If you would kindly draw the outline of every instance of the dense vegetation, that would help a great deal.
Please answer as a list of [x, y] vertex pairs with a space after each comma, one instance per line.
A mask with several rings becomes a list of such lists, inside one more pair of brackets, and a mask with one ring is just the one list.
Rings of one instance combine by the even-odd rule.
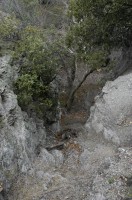
[[[60, 59], [58, 54], [60, 49], [59, 45], [61, 42], [57, 42], [57, 38], [61, 38], [61, 33], [59, 33], [58, 28], [55, 27], [57, 24], [38, 23], [38, 19], [43, 21], [44, 17], [41, 12], [38, 1], [11, 1], [9, 8], [3, 5], [5, 10], [5, 7], [8, 12], [14, 11], [14, 15], [5, 14], [1, 12], [1, 21], [0, 25], [1, 41], [1, 55], [3, 52], [4, 46], [3, 48], [2, 44], [6, 44], [6, 53], [8, 53], [7, 48], [8, 45], [8, 49], [12, 55], [12, 65], [18, 65], [20, 73], [18, 78], [14, 84], [14, 89], [17, 95], [19, 104], [23, 110], [25, 110], [31, 114], [31, 111], [35, 111], [39, 117], [48, 120], [46, 116], [50, 112], [55, 112], [58, 105], [58, 95], [55, 86], [55, 81], [56, 73], [60, 66]], [[30, 14], [31, 9], [36, 11], [33, 18]], [[53, 12], [48, 19], [53, 20], [55, 12]], [[57, 12], [53, 9], [57, 9], [55, 5], [52, 5], [53, 11]], [[58, 11], [56, 23], [60, 16]], [[47, 4], [43, 9], [47, 9]], [[50, 11], [52, 9], [49, 7]]]
[[110, 61], [110, 54], [113, 49], [117, 49], [131, 46], [132, 36], [132, 4], [131, 0], [75, 0], [71, 0], [70, 3], [68, 12], [72, 22], [66, 38], [67, 46], [72, 49], [80, 60], [87, 64], [88, 70], [81, 81], [74, 90], [72, 90], [69, 101], [70, 105], [73, 101], [75, 93], [80, 86], [86, 78], [92, 72], [97, 69], [104, 68], [109, 70], [112, 65]]
[[106, 50], [106, 49], [115, 47], [117, 48], [120, 46], [129, 46], [131, 41], [132, 29], [132, 4], [131, 0], [97, 0], [93, 1], [81, 0], [71, 0], [69, 10], [69, 14], [74, 22], [71, 26], [69, 36], [68, 44], [74, 46], [77, 50], [79, 52], [86, 54], [96, 49], [100, 48]]
[[[13, 53], [13, 64], [18, 64], [20, 68], [20, 75], [15, 84], [15, 91], [18, 96], [18, 100], [21, 107], [26, 110], [33, 110], [38, 113], [41, 117], [44, 117], [47, 110], [57, 107], [58, 97], [53, 94], [52, 85], [60, 68], [63, 68], [67, 74], [68, 90], [68, 98], [66, 106], [70, 110], [76, 92], [85, 80], [89, 74], [98, 69], [109, 67], [109, 55], [112, 48], [130, 47], [132, 36], [132, 5], [131, 0], [70, 0], [68, 14], [69, 15], [65, 16], [67, 5], [66, 1], [51, 3], [45, 3], [41, 1], [33, 0], [20, 0], [10, 1], [2, 1], [2, 9], [9, 13], [14, 13], [14, 15], [7, 15], [1, 19], [0, 30], [2, 41], [11, 42], [10, 47]], [[76, 72], [76, 65], [81, 62], [86, 64], [88, 70], [82, 79], [75, 88], [73, 83], [74, 83]]]
[[36, 111], [39, 115], [43, 116], [45, 114], [46, 110], [52, 108], [52, 106], [56, 106], [57, 102], [57, 97], [52, 95], [51, 82], [54, 80], [55, 76], [55, 72], [58, 66], [57, 60], [54, 53], [53, 48], [53, 46], [49, 41], [47, 45], [47, 41], [46, 34], [44, 34], [42, 30], [32, 26], [28, 26], [23, 30], [21, 31], [20, 38], [21, 38], [17, 43], [15, 47], [15, 51], [13, 55], [13, 62], [17, 61], [18, 62], [19, 60], [20, 70], [20, 76], [15, 84], [15, 90], [17, 95], [18, 93], [18, 99], [20, 106], [24, 109], [29, 109], [29, 108]]

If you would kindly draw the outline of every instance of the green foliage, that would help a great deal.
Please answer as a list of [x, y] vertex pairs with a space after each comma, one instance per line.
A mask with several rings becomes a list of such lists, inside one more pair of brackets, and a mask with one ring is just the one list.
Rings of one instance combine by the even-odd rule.
[[20, 77], [15, 84], [16, 90], [17, 95], [18, 93], [18, 99], [19, 105], [24, 109], [22, 110], [30, 109], [34, 110], [42, 118], [47, 109], [49, 109], [53, 106], [52, 97], [51, 95], [50, 97], [50, 86], [48, 86], [44, 85], [42, 81], [38, 80], [38, 79], [37, 75], [34, 75], [26, 74], [21, 76]]
[[18, 27], [20, 23], [19, 20], [17, 20], [15, 16], [11, 16], [2, 12], [0, 12], [0, 37], [1, 35], [0, 40], [0, 54], [1, 56], [7, 54], [12, 50], [13, 46], [12, 42], [14, 41], [17, 36], [18, 32]]
[[108, 179], [109, 184], [113, 184], [115, 181], [114, 177], [112, 177]]
[[[95, 55], [99, 54], [100, 55], [114, 47], [127, 46], [131, 43], [132, 27], [132, 4], [131, 0], [70, 0], [69, 15], [73, 21], [67, 36], [67, 45], [74, 48], [80, 57], [85, 60], [89, 60], [90, 57], [96, 57]], [[104, 59], [106, 56], [104, 53]]]
[[[10, 37], [12, 35], [16, 32], [17, 32], [17, 29], [19, 22], [15, 17], [16, 16], [12, 16], [6, 15], [2, 17], [0, 21], [0, 34], [2, 39], [7, 38], [5, 37]], [[2, 13], [1, 14], [2, 16]]]
[[20, 66], [20, 76], [17, 80], [15, 84], [15, 90], [18, 97], [18, 100], [20, 105], [24, 110], [31, 109], [35, 111], [40, 117], [44, 117], [45, 114], [47, 110], [49, 110], [53, 108], [57, 105], [57, 100], [55, 96], [53, 94], [51, 90], [51, 82], [54, 80], [56, 72], [58, 65], [58, 60], [55, 58], [52, 43], [47, 42], [46, 37], [47, 36], [43, 34], [42, 30], [37, 27], [29, 26], [28, 25], [21, 33], [20, 40], [17, 42], [13, 57], [13, 62], [18, 62]]
[[111, 1], [107, 0], [106, 1], [102, 0], [96, 1], [98, 0], [91, 0], [93, 1], [87, 0], [78, 0], [76, 1], [72, 0], [71, 2], [69, 14], [73, 17], [74, 15], [76, 23], [74, 27], [73, 25], [73, 28], [76, 34], [79, 34], [76, 36], [80, 36], [80, 39], [85, 39], [85, 41], [93, 45], [100, 44], [104, 43], [108, 45], [117, 45], [121, 44], [122, 45], [128, 40], [130, 35], [132, 31], [132, 5], [131, 0], [115, 0]]

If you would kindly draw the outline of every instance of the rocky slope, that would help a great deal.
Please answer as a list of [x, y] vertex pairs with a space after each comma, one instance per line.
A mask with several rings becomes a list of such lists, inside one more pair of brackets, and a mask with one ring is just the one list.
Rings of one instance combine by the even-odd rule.
[[10, 188], [13, 180], [17, 176], [18, 172], [25, 173], [31, 168], [32, 164], [32, 160], [34, 156], [34, 152], [39, 143], [44, 143], [46, 135], [45, 129], [42, 121], [37, 119], [29, 118], [26, 113], [22, 112], [19, 106], [18, 107], [17, 97], [14, 93], [12, 89], [12, 84], [14, 80], [17, 76], [17, 69], [12, 67], [8, 64], [10, 59], [9, 55], [0, 58], [0, 181], [4, 184], [3, 186], [4, 190]]
[[117, 148], [117, 147], [111, 144], [106, 142], [103, 137], [99, 137], [89, 133], [89, 134], [82, 129], [78, 134], [78, 138], [71, 139], [65, 143], [65, 148], [62, 150], [56, 150], [48, 151], [42, 148], [40, 153], [34, 161], [33, 169], [28, 172], [26, 176], [20, 174], [15, 180], [13, 185], [9, 194], [9, 200], [53, 200], [60, 200], [64, 199], [73, 200], [131, 200], [132, 191], [131, 182], [131, 178], [132, 171], [131, 167], [132, 161], [132, 149], [128, 147]]
[[[3, 185], [4, 190], [0, 194], [0, 200], [60, 200], [64, 199], [75, 200], [132, 200], [132, 156], [131, 139], [132, 133], [131, 118], [132, 114], [131, 109], [132, 97], [131, 95], [132, 73], [126, 74], [112, 82], [108, 82], [104, 88], [101, 95], [97, 98], [94, 106], [91, 110], [91, 115], [86, 125], [86, 128], [76, 123], [71, 125], [76, 129], [77, 137], [69, 137], [68, 139], [60, 138], [50, 138], [50, 145], [63, 143], [63, 148], [59, 150], [54, 148], [47, 150], [44, 148], [46, 133], [41, 120], [29, 118], [26, 113], [22, 112], [17, 103], [17, 99], [12, 89], [13, 80], [17, 77], [17, 68], [12, 68], [8, 63], [10, 58], [5, 56], [0, 59], [0, 135], [0, 180]], [[41, 141], [41, 147], [39, 145]], [[1, 192], [1, 184], [0, 189]]]

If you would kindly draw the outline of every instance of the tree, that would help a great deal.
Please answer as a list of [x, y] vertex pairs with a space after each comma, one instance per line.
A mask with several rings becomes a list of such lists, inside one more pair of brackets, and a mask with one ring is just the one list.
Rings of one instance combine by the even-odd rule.
[[[131, 42], [132, 24], [132, 5], [131, 0], [105, 0], [107, 1], [101, 0], [99, 1], [95, 0], [89, 1], [91, 0], [71, 0], [69, 9], [69, 13], [72, 18], [74, 18], [74, 22], [72, 25], [69, 33], [71, 37], [69, 41], [71, 43], [76, 44], [75, 42], [77, 42], [77, 48], [79, 52], [80, 49], [83, 53], [85, 52], [89, 52], [91, 46], [92, 47], [98, 47], [103, 45], [105, 47], [111, 47], [116, 46], [114, 47], [120, 46], [129, 45], [129, 42]], [[85, 45], [85, 50], [84, 48]]]
[[44, 34], [42, 30], [37, 27], [32, 26], [28, 26], [20, 32], [20, 40], [17, 41], [15, 47], [13, 57], [13, 64], [18, 63], [20, 68], [19, 77], [16, 81], [14, 85], [15, 87], [15, 91], [17, 95], [19, 104], [23, 110], [29, 111], [33, 110], [37, 113], [39, 117], [45, 118], [47, 112], [52, 110], [57, 107], [58, 103], [57, 96], [53, 93], [52, 89], [51, 84], [55, 78], [56, 74], [56, 71], [58, 67], [58, 61], [55, 55], [54, 49], [51, 43], [48, 41], [46, 33]]
[[[10, 3], [10, 7], [7, 6], [7, 11], [14, 11], [15, 15], [14, 16], [4, 13], [5, 16], [0, 24], [0, 31], [2, 39], [9, 39], [11, 43], [10, 50], [13, 50], [13, 59], [12, 64], [18, 64], [19, 68], [19, 77], [14, 85], [15, 91], [17, 95], [19, 104], [23, 110], [29, 111], [34, 110], [39, 116], [43, 117], [47, 111], [52, 110], [56, 107], [58, 102], [57, 95], [55, 97], [51, 86], [56, 76], [57, 71], [61, 66], [65, 67], [63, 59], [69, 58], [68, 59], [69, 66], [73, 59], [68, 50], [64, 44], [60, 39], [62, 37], [62, 33], [56, 29], [50, 28], [45, 28], [39, 24], [36, 25], [32, 19], [30, 13], [32, 7], [41, 6], [38, 4], [38, 0], [11, 0], [13, 1], [7, 0], [2, 3]], [[19, 36], [13, 40], [14, 35]], [[29, 12], [26, 13], [26, 9], [29, 8]], [[70, 78], [68, 75], [68, 80], [70, 80], [69, 85], [71, 82]], [[34, 12], [34, 16], [36, 19], [36, 12]], [[5, 42], [7, 48], [7, 40]], [[59, 40], [55, 39], [59, 37]], [[65, 68], [66, 72], [68, 70]]]
[[67, 35], [66, 41], [68, 48], [72, 50], [76, 56], [78, 60], [84, 61], [88, 67], [88, 71], [84, 75], [81, 82], [74, 88], [73, 87], [69, 96], [68, 105], [69, 110], [74, 99], [75, 94], [78, 89], [85, 80], [87, 76], [97, 69], [104, 67], [108, 67], [110, 62], [109, 56], [111, 49], [116, 48], [130, 46], [132, 38], [132, 5], [131, 0], [71, 0], [69, 7], [69, 15], [71, 19], [71, 25]]

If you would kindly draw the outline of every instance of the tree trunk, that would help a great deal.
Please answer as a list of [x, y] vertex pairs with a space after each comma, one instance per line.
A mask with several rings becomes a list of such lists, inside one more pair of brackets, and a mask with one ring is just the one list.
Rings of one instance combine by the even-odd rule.
[[72, 104], [74, 100], [75, 94], [77, 91], [81, 86], [89, 75], [93, 73], [93, 72], [97, 70], [95, 69], [90, 69], [90, 71], [87, 71], [82, 80], [81, 79], [81, 83], [80, 81], [79, 84], [72, 90], [70, 94], [66, 105], [67, 111], [71, 111], [70, 110], [72, 106]]

